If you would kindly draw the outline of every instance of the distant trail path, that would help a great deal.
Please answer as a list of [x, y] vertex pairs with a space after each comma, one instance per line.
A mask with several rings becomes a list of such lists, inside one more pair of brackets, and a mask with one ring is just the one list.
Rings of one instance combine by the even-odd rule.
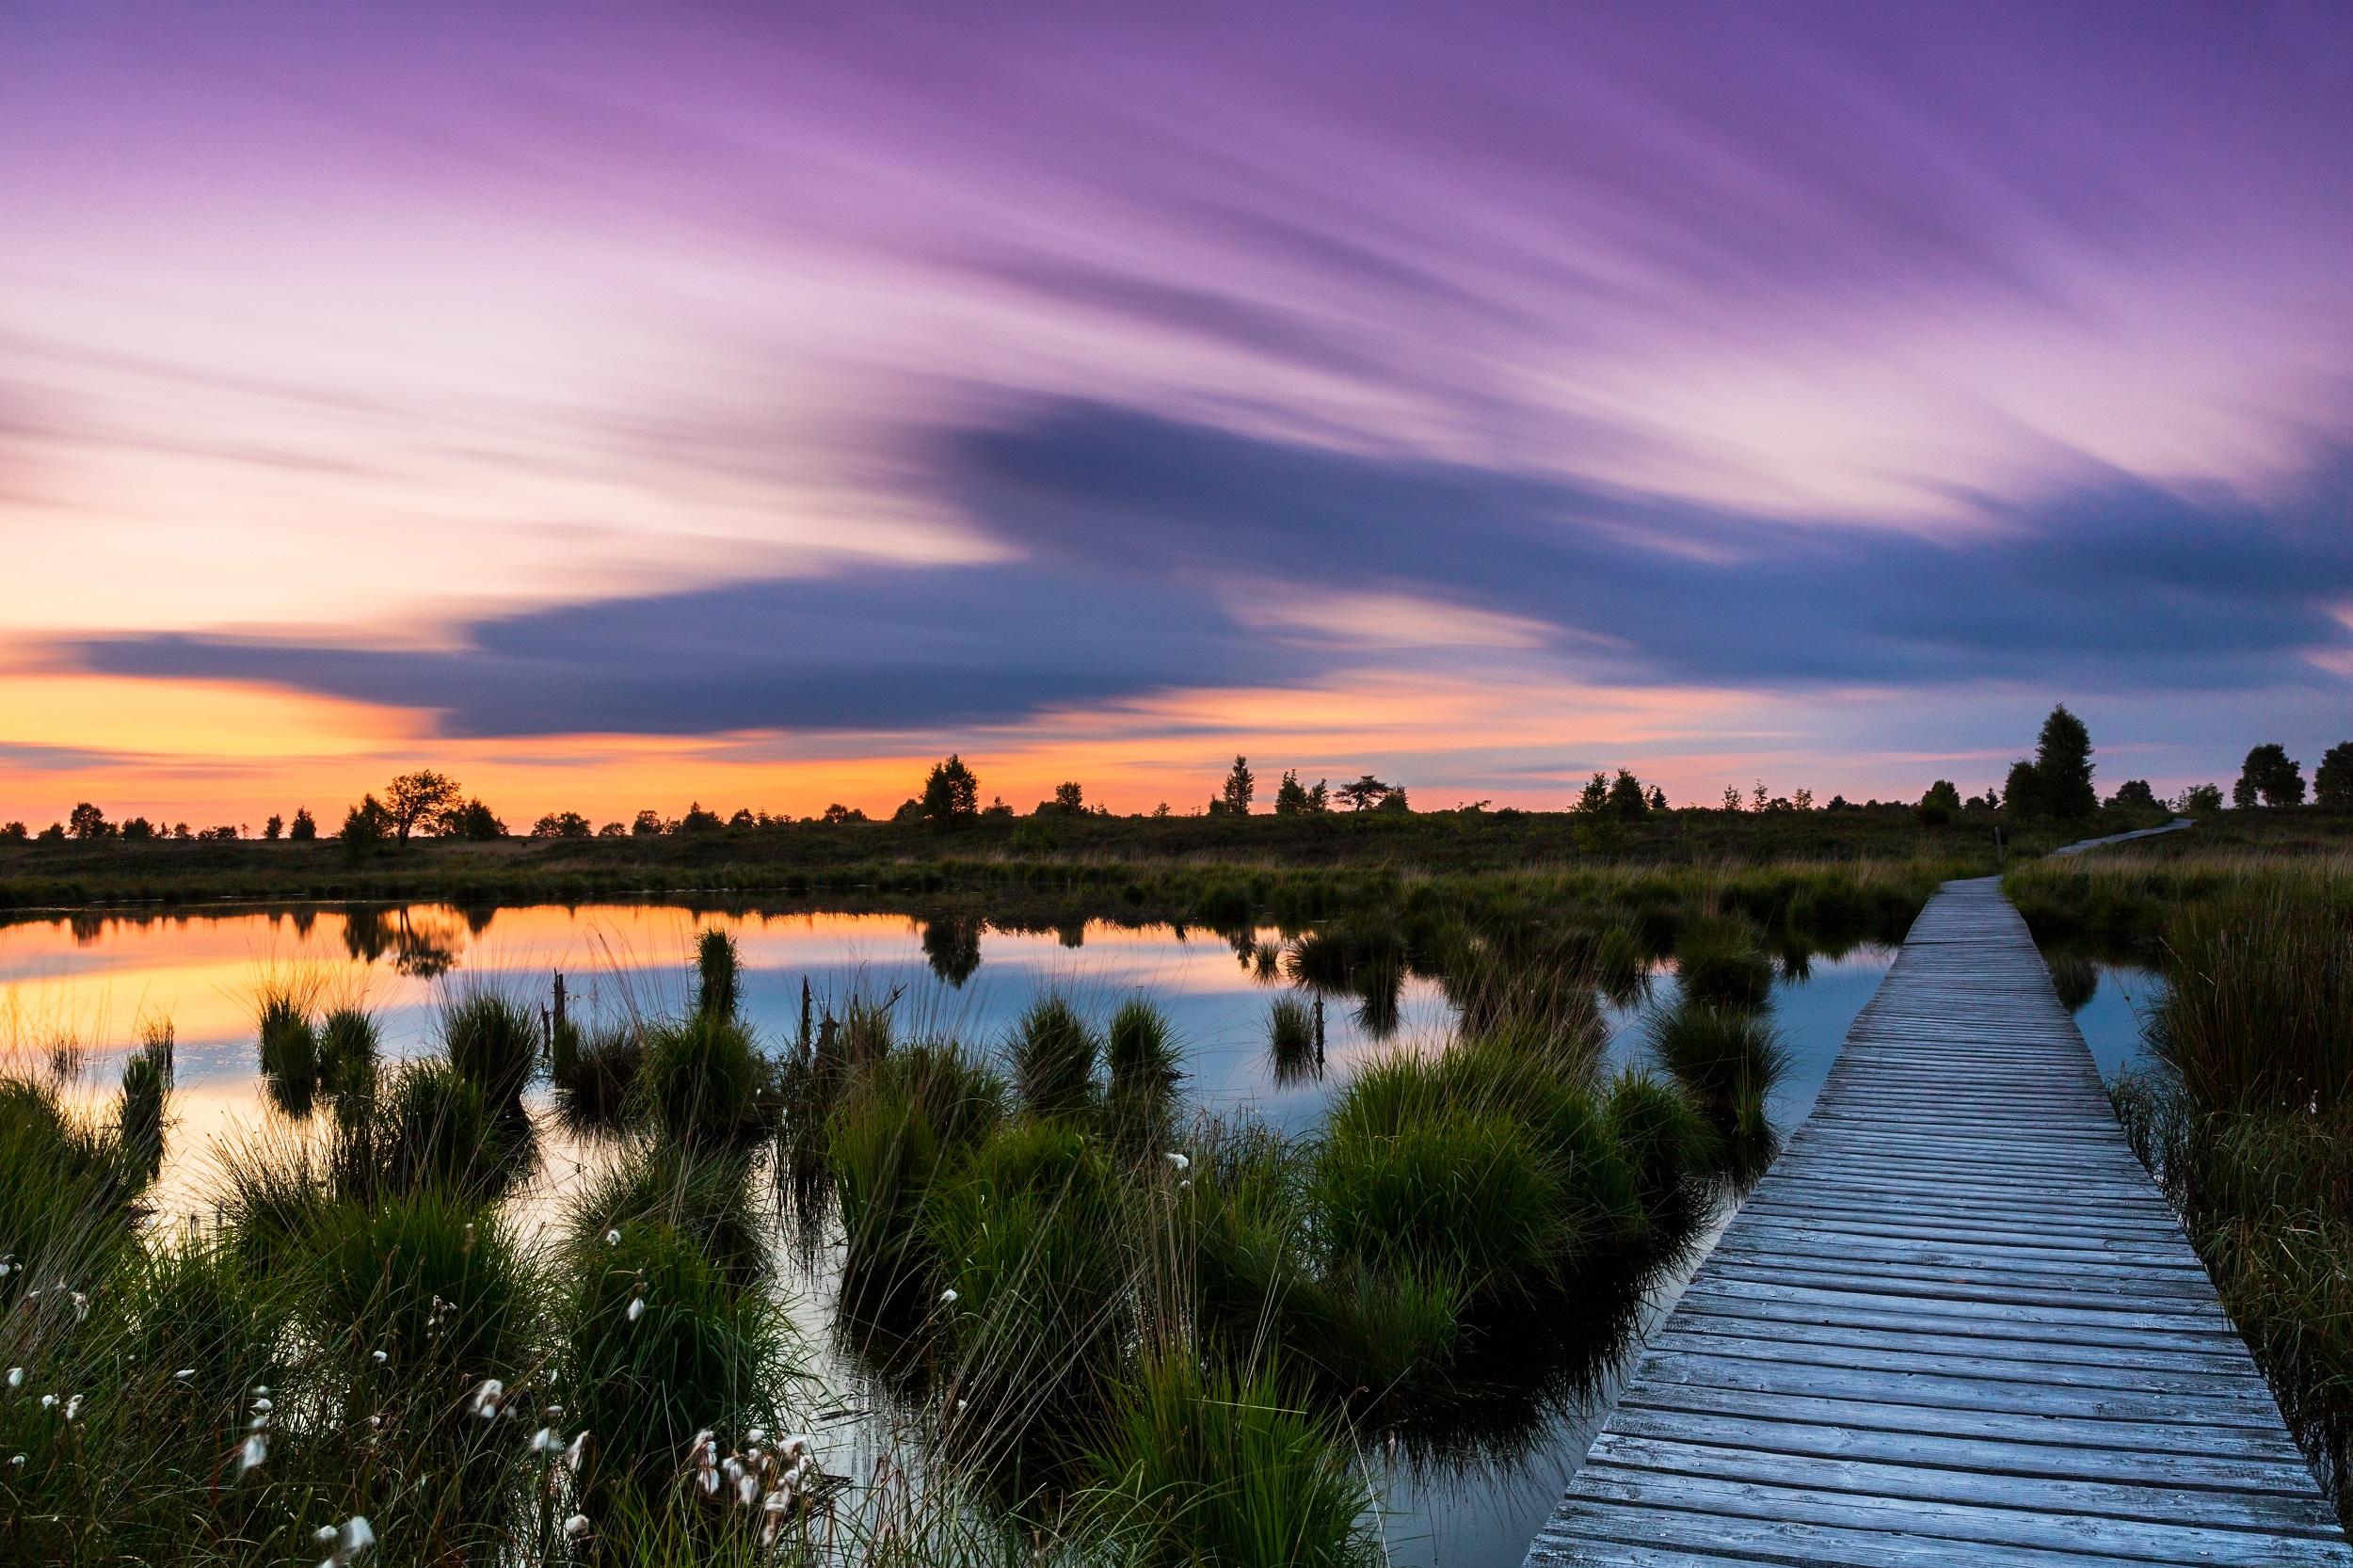
[[2353, 1565], [2345, 1540], [2177, 1221], [2125, 1144], [2086, 1047], [2024, 924], [1992, 877], [1946, 884], [1926, 905], [1871, 1004], [1859, 1016], [1810, 1118], [1742, 1208], [1639, 1361], [1614, 1411], [1527, 1559], [1530, 1565], [1721, 1568], [1744, 1564], [2028, 1568], [2142, 1563]]
[[2053, 857], [2077, 855], [2097, 848], [2191, 828], [2196, 824], [2191, 818], [2178, 817], [2163, 825], [2076, 842], [2052, 851]]

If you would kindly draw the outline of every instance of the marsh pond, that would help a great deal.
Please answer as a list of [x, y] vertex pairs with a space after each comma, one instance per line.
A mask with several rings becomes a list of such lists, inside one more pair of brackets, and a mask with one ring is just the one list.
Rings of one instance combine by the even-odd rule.
[[[1000, 920], [974, 915], [616, 903], [484, 909], [424, 904], [31, 916], [0, 926], [0, 1033], [8, 1068], [93, 1125], [123, 1118], [138, 1055], [167, 1038], [168, 1109], [135, 1221], [147, 1236], [248, 1238], [264, 1166], [294, 1170], [336, 1201], [338, 1152], [447, 1067], [485, 1082], [483, 1029], [519, 1036], [513, 1106], [469, 1141], [505, 1146], [484, 1201], [520, 1252], [622, 1237], [633, 1194], [732, 1260], [728, 1272], [774, 1308], [789, 1384], [756, 1402], [810, 1433], [816, 1464], [845, 1497], [959, 1477], [958, 1504], [1029, 1521], [1042, 1495], [1102, 1484], [1149, 1406], [1101, 1392], [1172, 1334], [1271, 1380], [1350, 1451], [1335, 1467], [1343, 1543], [1377, 1537], [1390, 1562], [1504, 1567], [1518, 1561], [1607, 1408], [1617, 1376], [1774, 1145], [1806, 1113], [1849, 1026], [1895, 956], [1886, 932], [1821, 942], [1711, 923], [1573, 947], [1479, 939], [1476, 958], [1370, 911], [1295, 929]], [[2060, 983], [2106, 1073], [2131, 1057], [2150, 982], [2138, 971], [2070, 960]], [[663, 1128], [690, 1146], [713, 1097], [734, 1095], [724, 1198], [680, 1176], [663, 1208]], [[750, 1048], [744, 1084], [695, 1064], [648, 1092], [668, 1053], [708, 1052], [715, 1031]], [[664, 1264], [632, 1260], [632, 1323]]]

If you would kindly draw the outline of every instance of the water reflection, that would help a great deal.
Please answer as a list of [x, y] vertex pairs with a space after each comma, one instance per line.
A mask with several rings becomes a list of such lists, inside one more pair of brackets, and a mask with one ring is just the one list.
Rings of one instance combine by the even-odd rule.
[[[1524, 1019], [1596, 1009], [1609, 1062], [1640, 1062], [1644, 1018], [1683, 1000], [1677, 972], [1626, 931], [1566, 937], [1530, 919], [1465, 952], [1411, 940], [1388, 921], [1362, 916], [1293, 932], [1246, 927], [1222, 932], [1062, 920], [1027, 926], [948, 909], [904, 916], [619, 904], [508, 909], [364, 905], [207, 914], [95, 914], [0, 925], [0, 991], [6, 994], [8, 1052], [43, 1052], [61, 1043], [91, 1058], [81, 1080], [93, 1100], [108, 1096], [136, 1016], [169, 1016], [180, 1029], [180, 1092], [168, 1160], [202, 1173], [209, 1143], [269, 1120], [254, 1044], [258, 992], [270, 976], [300, 975], [325, 994], [366, 1007], [388, 1071], [432, 1048], [434, 1012], [457, 980], [500, 985], [552, 1012], [557, 974], [582, 1035], [686, 1009], [691, 949], [699, 928], [723, 929], [742, 952], [742, 1015], [767, 1049], [808, 1061], [849, 1047], [851, 998], [886, 999], [897, 1038], [952, 1037], [997, 1052], [1024, 1007], [1050, 989], [1099, 1020], [1141, 992], [1171, 1018], [1187, 1108], [1304, 1132], [1355, 1069], [1386, 1050], [1434, 1050], [1465, 1014]], [[1389, 1473], [1393, 1562], [1516, 1563], [1582, 1451], [1640, 1334], [1679, 1290], [1687, 1257], [1678, 1251], [1518, 1321], [1488, 1325], [1449, 1400], [1397, 1416], [1374, 1433], [1372, 1460]], [[1809, 1109], [1842, 1036], [1888, 964], [1887, 950], [1865, 947], [1828, 956], [1792, 944], [1772, 952], [1771, 1008], [1791, 1054], [1767, 1109], [1784, 1129]], [[598, 1158], [549, 1115], [530, 1201], [575, 1189]], [[1498, 989], [1496, 974], [1573, 958], [1597, 966], [1609, 996]], [[828, 1278], [840, 1259], [810, 1231], [799, 1306], [819, 1343], [833, 1332]], [[809, 1180], [786, 1155], [778, 1178]]]

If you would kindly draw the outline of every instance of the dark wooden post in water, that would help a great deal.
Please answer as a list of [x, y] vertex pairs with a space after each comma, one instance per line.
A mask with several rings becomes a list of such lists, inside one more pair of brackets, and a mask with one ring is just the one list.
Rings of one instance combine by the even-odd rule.
[[1527, 1561], [1599, 1568], [1735, 1568], [1738, 1564], [1939, 1565], [2298, 1564], [2353, 1568], [2353, 1553], [2175, 1218], [2126, 1144], [2086, 1047], [2020, 917], [1989, 878], [1946, 884], [1923, 911], [1877, 995], [1857, 1019], [1811, 1116], [1734, 1220], [1649, 1345]]

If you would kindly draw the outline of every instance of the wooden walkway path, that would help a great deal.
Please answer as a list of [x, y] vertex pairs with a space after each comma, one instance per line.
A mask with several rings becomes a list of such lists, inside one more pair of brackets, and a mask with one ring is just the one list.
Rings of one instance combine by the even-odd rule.
[[1790, 1565], [1963, 1564], [2008, 1568], [2122, 1563], [2353, 1565], [2345, 1540], [2176, 1220], [2124, 1143], [2087, 1049], [2019, 916], [1990, 879], [1947, 884], [1927, 905], [1873, 1000], [1859, 1016], [1810, 1117], [1736, 1217], [1641, 1360], [1527, 1562], [1679, 1568]]

